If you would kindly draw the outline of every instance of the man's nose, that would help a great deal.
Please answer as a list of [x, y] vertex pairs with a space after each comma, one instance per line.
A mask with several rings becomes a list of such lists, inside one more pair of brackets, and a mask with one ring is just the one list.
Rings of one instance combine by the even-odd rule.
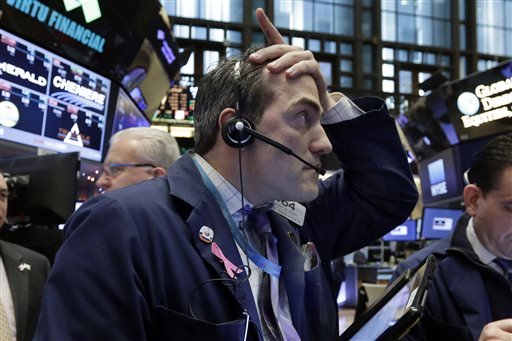
[[318, 154], [322, 155], [329, 154], [332, 150], [333, 149], [330, 140], [329, 140], [325, 131], [321, 125], [318, 125], [318, 127], [315, 132], [315, 136], [311, 144], [310, 148], [312, 152]]
[[110, 180], [108, 176], [103, 172], [96, 182], [96, 186], [99, 187], [106, 189], [108, 186], [110, 182]]

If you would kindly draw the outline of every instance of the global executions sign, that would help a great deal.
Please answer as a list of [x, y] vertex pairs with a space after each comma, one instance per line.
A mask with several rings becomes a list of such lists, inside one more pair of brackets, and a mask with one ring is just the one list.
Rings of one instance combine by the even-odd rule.
[[471, 75], [466, 78], [454, 82], [444, 87], [444, 93], [451, 103], [447, 103], [450, 108], [450, 120], [456, 129], [461, 140], [467, 140], [496, 134], [512, 130], [512, 61], [508, 61], [488, 70]]
[[465, 92], [459, 95], [457, 102], [457, 106], [463, 115], [461, 118], [464, 128], [475, 127], [505, 118], [512, 118], [512, 113], [510, 105], [512, 102], [512, 77], [489, 84], [480, 84], [475, 87], [474, 92]]
[[[65, 16], [54, 9], [36, 0], [6, 0], [6, 4], [59, 32], [100, 53], [104, 52], [105, 38]], [[65, 9], [68, 11], [74, 10], [79, 8], [83, 11], [85, 20], [88, 23], [93, 21], [101, 17], [101, 12], [97, 0], [64, 0]]]

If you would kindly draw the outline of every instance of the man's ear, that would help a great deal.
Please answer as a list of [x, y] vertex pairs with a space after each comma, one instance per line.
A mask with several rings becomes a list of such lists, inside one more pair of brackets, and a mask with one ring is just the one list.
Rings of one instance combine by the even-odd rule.
[[463, 197], [466, 208], [466, 212], [472, 216], [475, 216], [477, 211], [478, 206], [478, 202], [479, 200], [483, 195], [479, 187], [473, 184], [469, 184], [471, 185], [466, 185], [463, 191]]
[[222, 128], [227, 121], [231, 118], [237, 115], [236, 110], [232, 108], [225, 108], [220, 114], [218, 119], [219, 131], [222, 131]]
[[166, 174], [167, 173], [165, 168], [161, 167], [157, 167], [153, 168], [153, 175], [156, 177], [161, 176], [165, 176]]

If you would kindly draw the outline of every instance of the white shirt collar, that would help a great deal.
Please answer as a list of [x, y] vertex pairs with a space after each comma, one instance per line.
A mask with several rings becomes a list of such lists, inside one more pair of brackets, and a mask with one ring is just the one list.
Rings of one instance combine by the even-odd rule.
[[[215, 188], [216, 188], [224, 202], [230, 214], [233, 215], [242, 208], [242, 197], [240, 192], [228, 181], [218, 172], [203, 158], [197, 154], [193, 154], [194, 159], [195, 159], [204, 172], [212, 182]], [[248, 200], [244, 198], [244, 205], [254, 206]]]
[[473, 217], [471, 217], [468, 223], [466, 230], [466, 235], [474, 251], [477, 255], [481, 262], [488, 265], [497, 257], [489, 251], [485, 247], [478, 238], [475, 232], [473, 222]]

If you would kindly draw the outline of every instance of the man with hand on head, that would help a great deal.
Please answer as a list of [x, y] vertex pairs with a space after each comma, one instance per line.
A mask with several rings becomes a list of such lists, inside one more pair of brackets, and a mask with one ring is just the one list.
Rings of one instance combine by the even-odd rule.
[[[0, 240], [0, 341], [27, 341], [32, 340], [36, 327], [42, 300], [43, 290], [50, 268], [50, 263], [46, 257], [38, 253], [16, 244]], [[8, 185], [0, 169], [0, 229], [6, 222], [8, 207]]]
[[[236, 58], [221, 60], [216, 68], [202, 78], [196, 99], [195, 122], [195, 149], [175, 162], [166, 176], [118, 191], [113, 191], [87, 201], [68, 221], [65, 240], [51, 273], [43, 304], [43, 314], [35, 340], [85, 339], [126, 340], [162, 339], [191, 340], [331, 340], [338, 335], [337, 308], [330, 261], [365, 246], [391, 230], [410, 215], [418, 196], [394, 122], [381, 98], [365, 98], [352, 101], [342, 94], [329, 94], [318, 63], [311, 52], [287, 45], [262, 10], [258, 8], [256, 16], [271, 45]], [[324, 181], [319, 181], [320, 157], [334, 149], [344, 169]]]
[[110, 146], [103, 167], [103, 173], [97, 181], [96, 185], [105, 191], [107, 191], [127, 186], [159, 176], [165, 176], [168, 168], [177, 160], [180, 155], [179, 148], [176, 139], [167, 132], [155, 128], [145, 127], [135, 127], [119, 131], [110, 138]]

